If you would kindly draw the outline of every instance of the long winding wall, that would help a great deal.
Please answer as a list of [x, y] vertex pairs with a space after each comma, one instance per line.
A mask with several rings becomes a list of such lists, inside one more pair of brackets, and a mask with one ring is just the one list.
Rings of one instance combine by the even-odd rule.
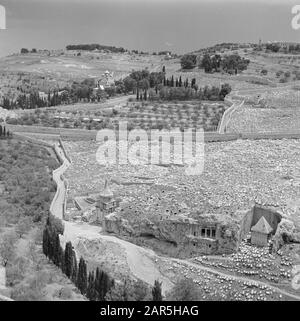
[[219, 124], [217, 132], [220, 134], [224, 134], [233, 114], [237, 111], [236, 110], [242, 107], [244, 103], [244, 99], [242, 102], [238, 101], [234, 101], [229, 98], [225, 98], [225, 102], [233, 105], [225, 111]]
[[57, 183], [57, 188], [56, 193], [51, 203], [50, 208], [50, 213], [63, 220], [64, 220], [66, 209], [67, 198], [68, 182], [64, 178], [63, 174], [70, 165], [70, 162], [65, 152], [65, 151], [62, 143], [60, 139], [59, 143], [54, 145], [53, 147], [62, 165], [60, 167], [53, 171], [53, 180]]
[[68, 182], [64, 177], [63, 174], [69, 166], [71, 162], [68, 156], [65, 151], [62, 140], [57, 136], [58, 143], [53, 144], [40, 140], [36, 138], [30, 137], [16, 133], [14, 133], [14, 136], [19, 139], [33, 143], [43, 147], [50, 148], [52, 149], [60, 162], [61, 166], [54, 170], [52, 176], [53, 174], [53, 180], [56, 182], [57, 186], [56, 192], [50, 206], [50, 213], [64, 220], [64, 216], [66, 209], [67, 198]]

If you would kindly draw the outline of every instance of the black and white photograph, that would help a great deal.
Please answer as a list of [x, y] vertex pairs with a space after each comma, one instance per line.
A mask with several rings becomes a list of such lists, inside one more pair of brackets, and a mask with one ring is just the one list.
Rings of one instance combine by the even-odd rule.
[[223, 301], [229, 312], [231, 304], [264, 301], [300, 301], [300, 0], [0, 0], [0, 307], [17, 310], [10, 301], [34, 301], [36, 306], [47, 303], [48, 313], [54, 313], [57, 300], [63, 309], [67, 300], [80, 313], [94, 312], [87, 320], [111, 318], [127, 319], [161, 317], [198, 317], [207, 309], [206, 320]]

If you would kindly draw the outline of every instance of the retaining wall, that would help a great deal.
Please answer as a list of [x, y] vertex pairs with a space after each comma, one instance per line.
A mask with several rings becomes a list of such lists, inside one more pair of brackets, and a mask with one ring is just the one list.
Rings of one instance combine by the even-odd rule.
[[[58, 173], [60, 173], [62, 169], [63, 168], [67, 166], [65, 162], [63, 157], [61, 155], [59, 147], [55, 144], [51, 144], [47, 142], [34, 138], [19, 134], [20, 133], [13, 133], [14, 137], [24, 141], [30, 142], [34, 144], [48, 148], [51, 148], [54, 152], [61, 165], [61, 166], [54, 170], [52, 174], [54, 180], [57, 183], [56, 178]], [[64, 177], [63, 175], [59, 175], [59, 177], [64, 184], [65, 191], [64, 200], [62, 206], [62, 213], [63, 219], [66, 209], [68, 184], [68, 182]], [[53, 210], [54, 207], [58, 197], [61, 191], [59, 190], [58, 183], [57, 185], [57, 189], [53, 199], [50, 205], [50, 213], [54, 215]], [[62, 151], [63, 151], [65, 159], [66, 158], [70, 163], [70, 161], [66, 153], [62, 142], [59, 138], [58, 142]]]

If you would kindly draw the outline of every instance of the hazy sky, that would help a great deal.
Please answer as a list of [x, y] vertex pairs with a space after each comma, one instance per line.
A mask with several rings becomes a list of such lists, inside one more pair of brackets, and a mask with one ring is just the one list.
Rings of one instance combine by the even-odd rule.
[[0, 30], [0, 56], [19, 51], [20, 47], [53, 49], [64, 48], [67, 44], [90, 43], [96, 43], [120, 46], [130, 49], [153, 51], [170, 49], [175, 52], [182, 53], [220, 42], [258, 42], [260, 37], [264, 41], [270, 40], [287, 41], [300, 41], [300, 30], [292, 30], [291, 25], [292, 15], [291, 11], [293, 4], [300, 4], [300, 0], [133, 0], [0, 0], [0, 4], [6, 7], [7, 15], [7, 30]]

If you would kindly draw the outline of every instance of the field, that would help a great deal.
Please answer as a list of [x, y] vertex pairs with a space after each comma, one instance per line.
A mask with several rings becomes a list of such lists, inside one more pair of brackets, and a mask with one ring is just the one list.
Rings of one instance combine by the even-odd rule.
[[122, 106], [108, 107], [114, 103], [98, 105], [98, 109], [86, 109], [80, 108], [79, 110], [73, 109], [73, 111], [61, 111], [61, 109], [51, 108], [42, 110], [38, 109], [33, 112], [20, 113], [19, 119], [10, 119], [6, 122], [10, 124], [33, 125], [61, 128], [78, 128], [87, 129], [118, 128], [119, 122], [128, 122], [128, 129], [139, 128], [147, 130], [151, 129], [190, 128], [202, 128], [206, 131], [216, 131], [217, 127], [226, 107], [222, 102], [209, 102], [188, 101], [184, 102], [168, 102], [164, 103], [154, 102], [141, 102], [132, 103], [128, 102]]

